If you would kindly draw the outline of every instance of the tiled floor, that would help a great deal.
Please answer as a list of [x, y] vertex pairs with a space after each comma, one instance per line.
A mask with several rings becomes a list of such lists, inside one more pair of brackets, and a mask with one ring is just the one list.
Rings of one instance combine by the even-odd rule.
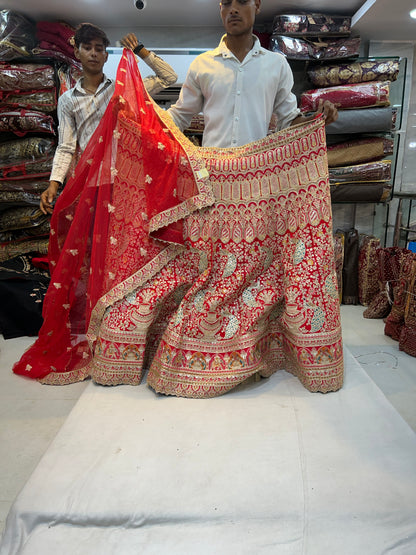
[[[11, 370], [13, 363], [33, 340], [29, 338], [21, 338], [5, 341], [0, 337], [0, 531], [2, 530], [9, 508], [17, 494], [23, 486], [86, 386], [87, 382], [60, 387], [44, 386], [13, 374]], [[384, 326], [382, 320], [367, 320], [362, 317], [363, 306], [343, 306], [341, 310], [344, 342], [349, 349], [396, 409], [412, 428], [416, 431], [416, 359], [399, 351], [397, 343], [384, 335]]]

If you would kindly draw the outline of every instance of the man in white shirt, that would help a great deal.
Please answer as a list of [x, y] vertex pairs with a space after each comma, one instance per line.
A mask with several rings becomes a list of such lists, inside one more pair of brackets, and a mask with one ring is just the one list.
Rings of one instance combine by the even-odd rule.
[[[235, 147], [266, 137], [272, 114], [276, 114], [279, 129], [298, 123], [309, 121], [315, 116], [304, 117], [297, 108], [296, 96], [292, 93], [293, 79], [291, 68], [283, 55], [269, 51], [261, 47], [258, 38], [253, 35], [253, 27], [256, 14], [260, 12], [261, 0], [225, 0], [220, 3], [220, 12], [226, 33], [216, 49], [199, 55], [191, 64], [178, 100], [168, 111], [177, 126], [182, 130], [188, 126], [194, 115], [203, 112], [205, 126], [202, 145], [209, 147]], [[321, 103], [318, 112], [324, 113], [327, 125], [337, 118], [337, 110], [331, 102]]]
[[[62, 95], [58, 101], [59, 136], [58, 145], [54, 157], [49, 186], [41, 195], [40, 207], [43, 213], [52, 213], [54, 201], [57, 195], [58, 189], [64, 182], [77, 149], [82, 152], [85, 148], [101, 119], [113, 94], [115, 85], [113, 80], [106, 77], [102, 69], [109, 56], [105, 49], [109, 44], [109, 40], [103, 31], [94, 25], [85, 22], [77, 28], [74, 38], [74, 51], [82, 66], [83, 74], [81, 78], [74, 87]], [[125, 47], [130, 48], [156, 73], [143, 79], [146, 88], [150, 95], [154, 95], [176, 82], [177, 76], [171, 67], [163, 60], [148, 50], [139, 42], [134, 34], [130, 34], [123, 38], [121, 42]]]

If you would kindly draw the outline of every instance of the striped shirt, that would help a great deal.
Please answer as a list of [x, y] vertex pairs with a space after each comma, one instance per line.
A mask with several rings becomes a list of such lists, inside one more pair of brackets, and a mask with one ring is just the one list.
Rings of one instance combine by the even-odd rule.
[[[83, 78], [79, 79], [75, 86], [61, 96], [58, 101], [59, 138], [57, 148], [55, 152], [50, 180], [63, 183], [70, 167], [72, 159], [77, 149], [84, 150], [101, 119], [114, 92], [115, 84], [113, 80], [104, 76], [103, 80], [93, 95], [83, 88]], [[163, 60], [152, 52], [143, 60], [156, 74], [142, 79], [147, 91], [152, 96], [176, 82], [177, 76], [171, 67]]]

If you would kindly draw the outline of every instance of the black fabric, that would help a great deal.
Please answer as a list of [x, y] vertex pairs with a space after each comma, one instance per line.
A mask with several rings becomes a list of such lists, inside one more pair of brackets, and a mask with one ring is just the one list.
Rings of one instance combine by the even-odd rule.
[[344, 232], [344, 261], [342, 274], [343, 284], [342, 304], [357, 305], [359, 300], [358, 293], [358, 267], [359, 245], [359, 235], [357, 229], [352, 228]]
[[37, 253], [30, 253], [12, 258], [0, 264], [0, 331], [5, 339], [9, 339], [22, 336], [36, 336], [43, 322], [42, 315], [43, 302], [50, 280], [49, 272], [45, 269], [38, 268], [32, 262]]

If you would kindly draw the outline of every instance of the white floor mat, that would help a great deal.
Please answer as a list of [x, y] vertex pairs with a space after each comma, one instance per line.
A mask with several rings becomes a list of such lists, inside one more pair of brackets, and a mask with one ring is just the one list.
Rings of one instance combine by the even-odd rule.
[[324, 395], [306, 391], [294, 377], [284, 371], [220, 397], [206, 400], [173, 398], [156, 395], [147, 386], [107, 388], [90, 383], [16, 501], [9, 514], [0, 549], [1, 555], [213, 554], [368, 555], [416, 553], [416, 435], [346, 349], [346, 383], [341, 391]]

